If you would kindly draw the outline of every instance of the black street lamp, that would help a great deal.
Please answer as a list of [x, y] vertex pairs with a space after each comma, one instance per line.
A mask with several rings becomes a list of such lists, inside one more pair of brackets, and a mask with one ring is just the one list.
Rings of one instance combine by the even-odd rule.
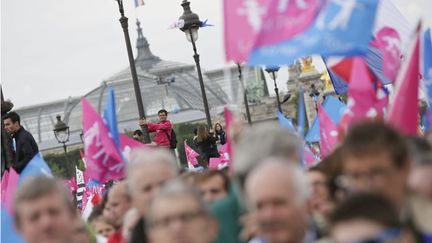
[[274, 82], [274, 86], [275, 86], [274, 90], [276, 94], [277, 105], [278, 107], [279, 112], [281, 112], [282, 114], [281, 103], [279, 98], [279, 94], [277, 84], [276, 82], [278, 70], [279, 70], [279, 67], [275, 66], [277, 67], [266, 67], [265, 70], [267, 72], [270, 74]]
[[[116, 0], [119, 6], [119, 11], [121, 15], [119, 20], [121, 24], [124, 34], [127, 50], [130, 66], [132, 79], [133, 81], [135, 95], [138, 107], [139, 114], [140, 118], [146, 118], [143, 103], [139, 84], [136, 70], [134, 57], [133, 54], [129, 35], [128, 30], [128, 18], [124, 16], [123, 0]], [[144, 143], [151, 143], [150, 137], [148, 133], [148, 127], [145, 125], [141, 126], [144, 137]]]
[[243, 90], [243, 96], [245, 107], [246, 114], [248, 122], [248, 124], [252, 124], [250, 112], [248, 103], [247, 94], [247, 90], [243, 82], [243, 78], [242, 71], [240, 63], [237, 63], [238, 70], [239, 74], [238, 76]]
[[56, 116], [57, 120], [53, 130], [55, 137], [58, 142], [59, 143], [63, 144], [64, 154], [65, 154], [66, 164], [67, 173], [69, 176], [70, 172], [69, 167], [70, 167], [69, 162], [67, 155], [67, 148], [66, 144], [69, 140], [70, 134], [69, 126], [64, 122], [61, 120], [61, 116], [59, 115]]
[[183, 27], [180, 28], [186, 35], [187, 40], [192, 43], [194, 53], [193, 57], [195, 61], [198, 74], [198, 76], [204, 107], [207, 123], [208, 127], [211, 128], [212, 126], [211, 118], [207, 99], [203, 79], [200, 64], [200, 60], [197, 51], [195, 42], [197, 41], [198, 37], [198, 30], [201, 24], [201, 22], [198, 15], [192, 12], [190, 6], [190, 2], [186, 0], [182, 0], [184, 1], [180, 4], [183, 8], [183, 14], [178, 18], [184, 22]]
[[315, 105], [316, 110], [318, 113], [318, 100], [320, 93], [316, 88], [314, 84], [311, 84], [311, 91], [309, 95], [312, 99], [313, 98]]

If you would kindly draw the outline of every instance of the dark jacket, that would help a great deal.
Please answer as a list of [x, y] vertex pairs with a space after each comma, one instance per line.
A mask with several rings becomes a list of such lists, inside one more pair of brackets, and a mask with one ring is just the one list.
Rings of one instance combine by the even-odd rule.
[[14, 138], [16, 146], [15, 155], [13, 166], [13, 167], [17, 173], [21, 173], [22, 171], [33, 157], [39, 152], [37, 144], [32, 135], [22, 127], [17, 131], [17, 132], [13, 134], [12, 138]]
[[196, 140], [196, 145], [200, 153], [201, 157], [202, 157], [206, 160], [207, 160], [212, 157], [220, 157], [220, 156], [217, 150], [216, 142], [216, 138], [211, 134], [210, 135], [206, 140], [202, 141], [200, 141]]
[[226, 143], [226, 135], [225, 131], [221, 130], [222, 131], [216, 131], [215, 133], [217, 141], [219, 141], [220, 144], [223, 145]]

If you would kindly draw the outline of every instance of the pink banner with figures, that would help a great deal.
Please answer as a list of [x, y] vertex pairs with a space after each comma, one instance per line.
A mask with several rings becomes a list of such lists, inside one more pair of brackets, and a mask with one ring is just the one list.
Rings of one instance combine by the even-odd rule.
[[266, 12], [267, 3], [271, 0], [224, 0], [224, 36], [226, 59], [236, 61], [246, 61], [255, 41], [256, 37], [260, 30], [263, 17]]
[[257, 47], [279, 43], [304, 31], [310, 26], [320, 9], [321, 4], [321, 0], [271, 0], [267, 8], [267, 12], [263, 19], [260, 31], [255, 42], [255, 47]]
[[374, 119], [378, 117], [382, 117], [386, 106], [388, 97], [384, 94], [382, 88], [375, 91], [369, 75], [369, 71], [364, 59], [357, 57], [353, 59], [352, 69], [348, 91], [348, 98], [347, 109], [344, 114], [339, 125], [344, 131], [356, 123], [369, 119]]
[[146, 145], [124, 134], [120, 134], [119, 136], [120, 142], [120, 147], [123, 157], [126, 161], [130, 161], [130, 154], [133, 149], [146, 149], [150, 148]]
[[125, 165], [123, 159], [112, 138], [109, 133], [109, 131], [99, 114], [92, 108], [87, 100], [83, 97], [82, 101], [83, 123], [84, 136], [85, 158], [87, 166], [86, 171], [89, 177], [90, 178], [102, 183], [112, 180], [118, 180], [124, 177], [124, 167]]
[[388, 27], [384, 27], [376, 34], [376, 40], [372, 44], [380, 49], [383, 55], [383, 74], [393, 82], [394, 81], [399, 70], [402, 58], [401, 49], [400, 51], [401, 43], [400, 37], [397, 31], [392, 28]]
[[306, 30], [315, 18], [321, 5], [322, 0], [224, 0], [224, 15], [225, 45], [226, 59], [238, 62], [247, 60], [250, 52], [254, 46], [260, 46], [278, 43]]

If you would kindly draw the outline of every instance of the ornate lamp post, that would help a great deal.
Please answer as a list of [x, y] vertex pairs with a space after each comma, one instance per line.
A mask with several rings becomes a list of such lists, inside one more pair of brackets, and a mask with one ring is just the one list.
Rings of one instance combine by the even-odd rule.
[[245, 106], [246, 116], [247, 116], [248, 124], [252, 124], [250, 112], [248, 103], [247, 94], [247, 90], [244, 84], [243, 79], [242, 71], [240, 63], [237, 63], [237, 64], [239, 75], [238, 75], [240, 83], [242, 87], [243, 91], [243, 98]]
[[[140, 118], [146, 118], [143, 103], [139, 84], [133, 54], [129, 35], [128, 30], [128, 18], [124, 16], [123, 0], [116, 0], [119, 6], [119, 11], [121, 15], [119, 20], [123, 29], [127, 50], [130, 66], [132, 79], [133, 81], [135, 95], [138, 107], [139, 115]], [[144, 143], [150, 143], [151, 141], [148, 132], [148, 128], [146, 125], [141, 127], [144, 135]]]
[[59, 115], [56, 116], [57, 120], [53, 130], [55, 137], [58, 142], [59, 143], [63, 144], [63, 146], [66, 162], [66, 167], [68, 175], [70, 174], [69, 171], [70, 173], [69, 166], [70, 168], [69, 161], [67, 155], [67, 148], [66, 144], [69, 140], [70, 134], [69, 126], [64, 122], [61, 120], [61, 116]]
[[282, 114], [281, 103], [279, 97], [278, 87], [276, 82], [278, 70], [279, 70], [279, 67], [266, 67], [265, 70], [267, 72], [270, 74], [274, 82], [274, 86], [275, 86], [274, 90], [276, 94], [277, 105], [278, 107], [279, 112], [281, 112]]
[[194, 53], [193, 57], [195, 61], [198, 74], [198, 76], [204, 107], [207, 123], [208, 127], [211, 128], [212, 126], [211, 118], [207, 99], [203, 79], [200, 64], [200, 60], [197, 51], [195, 42], [197, 41], [198, 37], [198, 30], [201, 24], [201, 22], [198, 15], [192, 12], [190, 6], [190, 2], [186, 0], [182, 0], [184, 1], [180, 4], [183, 8], [183, 14], [178, 19], [184, 21], [184, 25], [180, 28], [185, 34], [188, 41], [192, 43]]

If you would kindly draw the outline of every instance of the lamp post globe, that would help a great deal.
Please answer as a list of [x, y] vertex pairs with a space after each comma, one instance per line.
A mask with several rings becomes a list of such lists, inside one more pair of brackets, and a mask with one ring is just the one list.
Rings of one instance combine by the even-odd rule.
[[60, 143], [64, 144], [68, 142], [69, 140], [70, 133], [69, 126], [61, 120], [61, 116], [59, 115], [56, 116], [57, 120], [53, 130], [56, 140]]
[[192, 12], [190, 6], [190, 2], [186, 0], [183, 0], [182, 4], [181, 5], [183, 8], [183, 13], [179, 18], [179, 20], [183, 22], [183, 27], [179, 28], [184, 32], [185, 32], [186, 37], [189, 42], [196, 42], [198, 38], [198, 30], [200, 26], [201, 22], [198, 15], [197, 14]]

